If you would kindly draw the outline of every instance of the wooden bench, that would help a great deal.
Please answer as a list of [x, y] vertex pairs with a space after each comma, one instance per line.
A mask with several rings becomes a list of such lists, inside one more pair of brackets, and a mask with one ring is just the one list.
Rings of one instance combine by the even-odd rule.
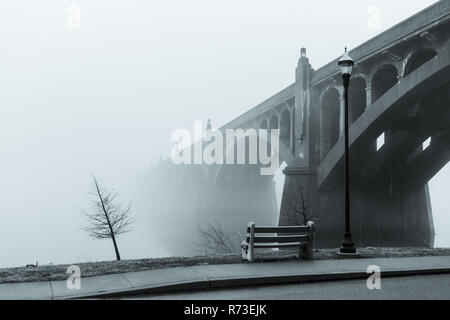
[[[299, 247], [299, 257], [303, 257], [305, 259], [313, 259], [313, 244], [315, 229], [314, 222], [309, 221], [306, 226], [290, 226], [268, 227], [256, 227], [254, 222], [250, 222], [248, 227], [246, 240], [243, 241], [241, 245], [242, 251], [242, 258], [251, 262], [255, 261], [254, 253], [254, 249], [259, 248], [284, 248]], [[262, 236], [258, 234], [266, 234]]]

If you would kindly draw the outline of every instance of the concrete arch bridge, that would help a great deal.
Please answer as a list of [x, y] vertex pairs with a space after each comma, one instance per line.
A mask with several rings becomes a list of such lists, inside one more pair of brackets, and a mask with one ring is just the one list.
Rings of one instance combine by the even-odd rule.
[[[450, 0], [438, 2], [350, 51], [350, 55], [356, 62], [349, 88], [350, 124], [351, 212], [353, 241], [359, 246], [433, 246], [434, 230], [427, 183], [450, 159]], [[227, 129], [280, 129], [280, 162], [288, 165], [283, 171], [285, 179], [280, 211], [277, 204], [273, 176], [261, 176], [259, 165], [184, 165], [172, 170], [173, 174], [192, 186], [184, 189], [196, 190], [191, 210], [201, 219], [212, 217], [230, 228], [244, 228], [250, 219], [258, 223], [287, 225], [296, 219], [299, 201], [303, 199], [308, 215], [317, 218], [317, 243], [319, 247], [338, 247], [342, 238], [344, 226], [343, 143], [344, 106], [342, 81], [336, 59], [316, 70], [312, 68], [305, 49], [301, 49], [294, 83], [220, 128], [223, 133]]]

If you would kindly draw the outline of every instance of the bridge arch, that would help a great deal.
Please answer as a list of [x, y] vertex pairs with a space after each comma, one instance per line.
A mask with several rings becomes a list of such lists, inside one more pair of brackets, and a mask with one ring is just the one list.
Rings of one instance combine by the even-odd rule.
[[398, 73], [397, 68], [393, 65], [389, 64], [385, 64], [375, 71], [373, 75], [371, 83], [372, 85], [372, 96], [371, 98], [372, 104], [374, 103], [398, 82]]
[[323, 95], [320, 107], [320, 139], [321, 142], [320, 153], [322, 159], [334, 145], [338, 141], [340, 132], [340, 96], [339, 92], [336, 88], [330, 87]]
[[356, 77], [351, 80], [349, 88], [349, 119], [350, 125], [359, 118], [365, 110], [367, 106], [366, 89], [367, 85], [365, 79], [362, 77]]
[[339, 86], [336, 84], [336, 80], [332, 80], [331, 83], [326, 86], [322, 87], [319, 92], [319, 98], [320, 104], [321, 104], [324, 98], [324, 97], [329, 91], [330, 90], [334, 89], [335, 90], [338, 92], [339, 96], [343, 96], [344, 92], [343, 86]]
[[437, 51], [431, 48], [422, 48], [412, 53], [408, 59], [404, 68], [404, 71], [403, 76], [405, 77], [418, 68], [426, 62], [433, 58], [437, 55]]
[[262, 119], [260, 122], [260, 124], [259, 128], [262, 129], [268, 129], [268, 121], [266, 119]]
[[275, 114], [274, 114], [270, 117], [269, 122], [269, 129], [278, 129], [279, 127], [279, 122], [278, 122], [279, 120], [277, 115]]
[[[387, 114], [391, 115], [395, 118], [403, 114], [408, 105], [408, 101], [417, 95], [423, 96], [426, 94], [433, 95], [436, 89], [443, 88], [448, 84], [448, 77], [444, 76], [450, 70], [449, 53], [449, 48], [439, 53], [436, 58], [430, 60], [415, 70], [414, 73], [406, 77], [396, 84], [397, 90], [391, 90], [384, 95], [363, 114], [351, 127], [349, 131], [350, 139], [350, 152], [360, 152], [372, 138], [376, 138], [386, 125], [386, 119], [382, 116]], [[335, 145], [322, 161], [318, 168], [317, 187], [321, 188], [327, 178], [330, 177], [331, 173], [341, 161], [343, 156], [344, 150], [343, 139], [336, 145]], [[439, 117], [446, 120], [449, 117]], [[433, 83], [433, 86], [429, 86], [428, 83]], [[408, 117], [403, 120], [408, 121]], [[398, 147], [398, 143], [393, 145]]]

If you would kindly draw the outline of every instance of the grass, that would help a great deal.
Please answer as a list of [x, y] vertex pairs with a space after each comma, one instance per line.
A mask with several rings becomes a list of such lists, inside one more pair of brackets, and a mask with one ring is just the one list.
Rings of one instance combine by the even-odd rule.
[[[83, 277], [87, 277], [112, 274], [178, 267], [189, 266], [243, 263], [239, 254], [233, 255], [219, 255], [187, 257], [174, 257], [131, 260], [77, 263]], [[10, 283], [29, 282], [53, 280], [54, 281], [67, 279], [68, 275], [66, 271], [69, 265], [46, 265], [33, 268], [20, 267], [0, 269], [0, 283]], [[450, 248], [435, 249], [425, 248], [378, 248], [368, 247], [366, 248], [358, 248], [359, 258], [405, 257], [422, 256], [441, 256], [450, 255]], [[265, 262], [298, 260], [297, 251], [289, 250], [284, 250], [280, 251], [256, 251], [256, 262], [264, 263]], [[314, 260], [341, 259], [342, 257], [337, 254], [337, 249], [319, 249], [314, 252]]]

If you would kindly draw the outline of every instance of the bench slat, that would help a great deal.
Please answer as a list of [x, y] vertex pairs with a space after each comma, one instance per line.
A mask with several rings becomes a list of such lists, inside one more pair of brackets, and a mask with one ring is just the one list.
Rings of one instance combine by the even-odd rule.
[[254, 247], [257, 248], [284, 248], [297, 247], [297, 248], [303, 245], [303, 243], [299, 242], [295, 242], [297, 243], [268, 243], [270, 244], [262, 243], [254, 244]]
[[[292, 235], [290, 236], [255, 236], [254, 239], [254, 243], [275, 243], [273, 242], [282, 243], [303, 242], [310, 240], [309, 239], [308, 235]], [[248, 236], [247, 240], [248, 244], [250, 242], [250, 238]]]
[[[271, 227], [262, 226], [260, 227], [255, 227], [255, 233], [304, 233], [309, 231], [309, 227], [307, 226], [291, 226]], [[248, 226], [247, 231], [248, 234], [250, 232], [250, 228]]]

